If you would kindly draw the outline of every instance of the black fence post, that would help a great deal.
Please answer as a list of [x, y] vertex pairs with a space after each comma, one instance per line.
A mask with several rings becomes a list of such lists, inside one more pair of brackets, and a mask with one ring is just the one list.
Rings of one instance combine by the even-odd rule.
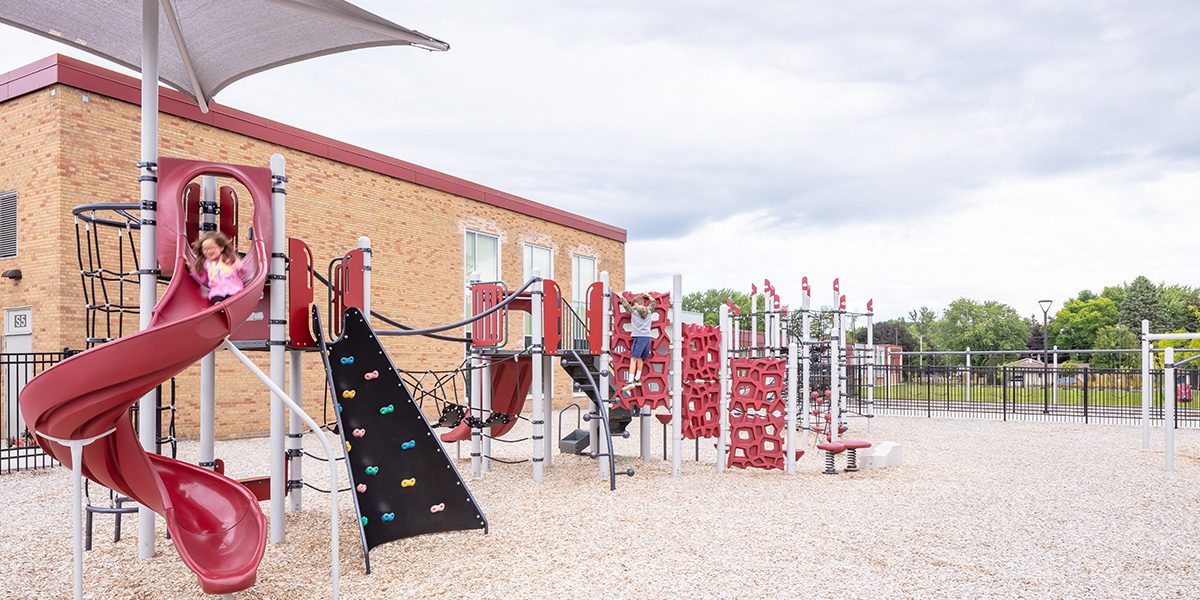
[[931, 390], [932, 378], [927, 368], [922, 367], [923, 375], [925, 376], [926, 384], [926, 396], [927, 418], [931, 418]]
[[1008, 383], [1009, 379], [1007, 373], [1007, 367], [1001, 365], [1002, 393], [1002, 420], [1007, 422]]
[[1089, 422], [1089, 388], [1090, 368], [1084, 366], [1083, 371], [1083, 412], [1085, 424]]

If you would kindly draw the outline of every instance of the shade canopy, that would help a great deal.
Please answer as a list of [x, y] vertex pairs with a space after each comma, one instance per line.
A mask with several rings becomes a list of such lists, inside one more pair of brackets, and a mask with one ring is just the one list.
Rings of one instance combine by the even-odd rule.
[[[194, 98], [200, 108], [205, 111], [213, 96], [229, 84], [260, 71], [322, 55], [375, 46], [409, 45], [433, 51], [449, 50], [448, 43], [398, 25], [341, 0], [159, 0], [159, 80]], [[65, 43], [141, 72], [142, 52], [142, 2], [131, 0], [23, 0], [0, 3], [0, 22]]]

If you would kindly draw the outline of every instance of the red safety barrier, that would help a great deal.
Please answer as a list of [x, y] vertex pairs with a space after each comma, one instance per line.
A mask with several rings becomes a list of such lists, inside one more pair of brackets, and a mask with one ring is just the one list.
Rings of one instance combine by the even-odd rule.
[[[669, 393], [668, 376], [670, 356], [669, 320], [670, 293], [652, 293], [648, 295], [656, 301], [655, 313], [657, 317], [652, 324], [651, 354], [643, 369], [640, 385], [626, 392], [619, 392], [620, 407], [628, 409], [636, 407], [665, 408], [669, 406]], [[631, 318], [628, 312], [622, 309], [615, 294], [611, 303], [614, 317], [612, 340], [612, 367], [617, 387], [625, 385], [629, 371], [632, 337], [629, 330]], [[624, 296], [627, 300], [632, 300], [634, 294], [625, 291]]]
[[720, 334], [719, 327], [690, 324], [683, 324], [681, 328], [683, 339], [682, 356], [684, 379], [682, 384], [683, 400], [681, 405], [682, 433], [685, 438], [717, 437], [719, 430], [719, 368]]
[[604, 307], [602, 282], [594, 282], [588, 288], [586, 297], [587, 301], [586, 316], [587, 338], [591, 353], [601, 353], [604, 332], [603, 327], [603, 313]]
[[730, 361], [732, 387], [729, 407], [730, 447], [727, 462], [730, 467], [745, 468], [784, 469], [784, 457], [782, 433], [786, 416], [783, 398], [786, 364], [785, 359], [771, 358], [738, 358]]
[[563, 338], [562, 313], [562, 295], [560, 286], [552, 279], [543, 279], [543, 340], [544, 352], [548, 355], [557, 355]]
[[218, 229], [233, 243], [235, 248], [240, 250], [238, 236], [239, 231], [238, 200], [236, 191], [231, 186], [221, 186], [219, 190], [219, 198]]
[[[503, 344], [506, 337], [506, 309], [496, 311], [481, 319], [472, 322], [472, 345], [478, 347], [495, 347]], [[476, 283], [471, 286], [472, 302], [472, 314], [477, 315], [502, 302], [507, 295], [507, 291], [501, 283]]]
[[316, 346], [311, 308], [313, 304], [314, 295], [313, 280], [313, 257], [310, 249], [304, 241], [296, 238], [288, 238], [288, 250], [289, 260], [287, 265], [288, 279], [288, 328], [291, 348], [311, 348]]

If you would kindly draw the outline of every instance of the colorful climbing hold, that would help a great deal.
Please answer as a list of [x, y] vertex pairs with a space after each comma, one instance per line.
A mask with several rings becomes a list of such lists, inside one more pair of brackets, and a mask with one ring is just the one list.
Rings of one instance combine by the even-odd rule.
[[395, 410], [394, 405], [390, 404], [380, 408], [379, 412], [384, 415], [392, 413]]
[[342, 397], [346, 399], [351, 399], [355, 398], [356, 394], [356, 390], [344, 390], [342, 393]]
[[401, 444], [401, 450], [408, 450], [413, 449], [416, 445], [415, 440], [410, 440]]
[[364, 493], [368, 487], [364, 484], [361, 483], [356, 486], [356, 490], [360, 493]]
[[338, 403], [337, 405], [337, 409], [340, 414], [343, 410], [343, 407], [341, 403]]
[[364, 517], [361, 517], [361, 524], [364, 526], [366, 526], [368, 522], [368, 518], [366, 516], [362, 516]]
[[395, 518], [395, 514], [390, 512], [389, 513], [385, 513], [381, 515], [381, 520], [385, 522], [392, 522]]
[[377, 466], [368, 466], [364, 468], [367, 475], [375, 475], [379, 473], [380, 468]]
[[365, 433], [365, 429], [361, 428], [357, 428], [352, 431], [352, 435], [355, 437], [360, 438], [364, 436], [366, 432]]
[[346, 365], [354, 364], [355, 360], [356, 359], [352, 356], [341, 357], [340, 362], [341, 364]]
[[350, 442], [348, 441], [345, 442], [345, 447], [347, 452], [351, 451], [352, 447]]
[[368, 380], [373, 380], [379, 378], [379, 373], [377, 370], [373, 370], [364, 374], [364, 379], [370, 381]]
[[445, 510], [445, 503], [438, 503], [440, 504], [430, 506], [430, 513], [436, 513], [441, 512]]
[[411, 487], [415, 486], [416, 482], [416, 478], [403, 479], [400, 486], [405, 487]]

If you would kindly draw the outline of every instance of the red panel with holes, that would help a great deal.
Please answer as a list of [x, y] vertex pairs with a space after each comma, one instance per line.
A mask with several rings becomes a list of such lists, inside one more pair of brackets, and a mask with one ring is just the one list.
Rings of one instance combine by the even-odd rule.
[[[507, 310], [500, 309], [472, 323], [472, 345], [478, 347], [495, 347], [503, 344], [506, 337], [505, 323]], [[471, 286], [472, 304], [472, 314], [477, 315], [498, 304], [507, 296], [507, 291], [501, 283], [478, 283]]]
[[[652, 324], [651, 354], [643, 369], [640, 385], [626, 391], [619, 389], [626, 384], [629, 372], [632, 337], [629, 329], [631, 320], [628, 312], [622, 309], [615, 293], [612, 300], [613, 319], [612, 352], [612, 369], [615, 376], [614, 382], [621, 407], [628, 409], [635, 407], [665, 408], [669, 406], [669, 391], [668, 378], [670, 355], [669, 326], [670, 294], [650, 292], [649, 296], [656, 301], [655, 313], [657, 317]], [[635, 294], [626, 291], [622, 296], [631, 301]]]
[[738, 358], [730, 361], [732, 384], [729, 407], [730, 447], [727, 466], [741, 468], [783, 469], [784, 465], [783, 434], [786, 407], [783, 398], [786, 364], [784, 359], [770, 358]]
[[684, 438], [716, 437], [719, 432], [719, 368], [720, 334], [719, 327], [690, 324], [683, 324], [681, 328], [683, 340], [682, 357], [684, 378], [682, 383], [683, 401], [681, 407], [682, 431]]

